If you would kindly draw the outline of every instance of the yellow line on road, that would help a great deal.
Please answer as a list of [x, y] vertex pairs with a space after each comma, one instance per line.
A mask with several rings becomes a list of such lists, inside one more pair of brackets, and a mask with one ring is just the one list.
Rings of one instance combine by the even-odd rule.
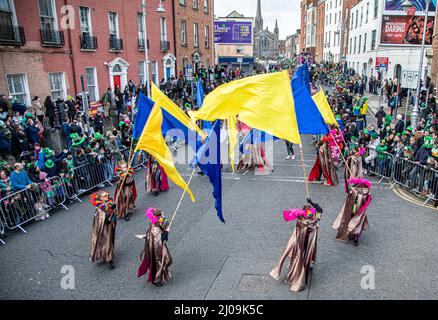
[[393, 191], [396, 195], [404, 200], [416, 205], [418, 205], [426, 208], [431, 209], [435, 211], [438, 211], [438, 208], [436, 208], [433, 206], [427, 205], [423, 205], [424, 201], [421, 201], [415, 198], [411, 195], [404, 193], [401, 188], [395, 187], [394, 186]]

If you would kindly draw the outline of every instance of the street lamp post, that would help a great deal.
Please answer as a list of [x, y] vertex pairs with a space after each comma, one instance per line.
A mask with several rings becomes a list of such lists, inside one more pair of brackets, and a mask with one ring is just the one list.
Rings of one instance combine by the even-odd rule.
[[[416, 131], [418, 123], [419, 117], [419, 111], [420, 91], [420, 87], [422, 75], [424, 61], [425, 49], [425, 41], [427, 28], [427, 24], [429, 11], [430, 0], [426, 0], [425, 16], [424, 18], [422, 44], [421, 49], [421, 53], [419, 67], [419, 76], [417, 84], [416, 99], [413, 111], [411, 117], [411, 121], [413, 130]], [[410, 1], [406, 0], [402, 5], [404, 11], [407, 12], [409, 11], [412, 5]]]
[[150, 92], [151, 86], [150, 88], [149, 69], [148, 49], [147, 28], [147, 22], [146, 15], [147, 17], [146, 6], [146, 1], [142, 0], [142, 7], [144, 31], [145, 61], [145, 82], [147, 90], [147, 94], [149, 98], [151, 96]]
[[[147, 19], [146, 0], [142, 0], [142, 11], [143, 19], [144, 31], [145, 53], [145, 80], [147, 91], [148, 97], [152, 96], [151, 95], [151, 90], [149, 74], [149, 67], [148, 48], [147, 27]], [[166, 11], [163, 4], [162, 5], [162, 0], [160, 0], [158, 7], [155, 11], [156, 12], [160, 14], [162, 14], [166, 12]]]

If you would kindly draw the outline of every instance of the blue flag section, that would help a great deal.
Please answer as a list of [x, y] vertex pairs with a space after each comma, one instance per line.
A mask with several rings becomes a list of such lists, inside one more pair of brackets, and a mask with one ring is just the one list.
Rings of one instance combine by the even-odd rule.
[[[197, 96], [196, 94], [197, 104], [198, 108], [201, 109], [203, 104], [204, 98], [204, 94], [202, 84], [202, 78], [200, 77], [198, 81], [197, 88]], [[205, 130], [210, 130], [212, 127], [211, 123], [208, 121], [202, 121], [202, 129]]]
[[[172, 135], [178, 139], [176, 140], [183, 140], [190, 145], [190, 146], [195, 153], [201, 145], [201, 140], [195, 131], [192, 131], [189, 136], [189, 129], [182, 123], [168, 112], [162, 108], [161, 108], [163, 116], [162, 128], [162, 132], [164, 139], [171, 130], [175, 130]], [[142, 94], [140, 94], [138, 105], [138, 111], [135, 120], [134, 125], [133, 138], [138, 139], [141, 135], [146, 124], [155, 102], [149, 98]], [[191, 139], [189, 142], [189, 137], [196, 137], [196, 139]], [[174, 134], [178, 132], [178, 135]]]
[[144, 128], [146, 124], [152, 109], [155, 103], [150, 99], [141, 93], [140, 95], [139, 95], [137, 112], [135, 118], [133, 132], [133, 139], [138, 140], [142, 134]]
[[204, 144], [199, 149], [196, 156], [196, 163], [199, 167], [209, 179], [213, 187], [213, 196], [215, 200], [215, 208], [217, 212], [217, 215], [221, 222], [225, 223], [222, 211], [222, 181], [221, 162], [220, 139], [220, 120], [217, 120], [214, 124], [212, 129]]
[[307, 65], [304, 64], [298, 68], [291, 82], [295, 105], [295, 109], [299, 132], [301, 134], [326, 134], [329, 132], [324, 120], [312, 98], [310, 88], [310, 78]]
[[246, 144], [251, 144], [251, 145], [255, 144], [259, 144], [268, 141], [272, 140], [276, 141], [280, 139], [278, 138], [273, 136], [263, 131], [261, 131], [257, 129], [253, 129], [244, 139], [240, 145], [239, 151], [243, 154], [249, 154], [250, 151], [244, 148]]

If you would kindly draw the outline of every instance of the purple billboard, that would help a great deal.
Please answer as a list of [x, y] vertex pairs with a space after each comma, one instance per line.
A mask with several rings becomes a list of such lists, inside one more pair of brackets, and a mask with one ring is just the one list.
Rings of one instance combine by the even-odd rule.
[[215, 43], [222, 44], [252, 44], [252, 21], [214, 21], [214, 29]]

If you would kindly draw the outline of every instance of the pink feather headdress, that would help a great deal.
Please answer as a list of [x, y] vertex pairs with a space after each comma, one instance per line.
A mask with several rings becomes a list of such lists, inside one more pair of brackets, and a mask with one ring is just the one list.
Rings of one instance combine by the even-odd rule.
[[283, 216], [287, 223], [288, 222], [293, 221], [298, 219], [299, 217], [303, 217], [311, 219], [311, 218], [315, 217], [316, 213], [317, 213], [315, 208], [311, 208], [307, 211], [310, 211], [310, 214], [305, 210], [298, 208], [294, 209], [288, 210], [283, 211]]
[[371, 182], [369, 180], [356, 178], [351, 178], [353, 179], [349, 179], [348, 182], [349, 185], [354, 185], [358, 184], [359, 185], [363, 185], [369, 188], [369, 190], [372, 186]]
[[145, 216], [150, 220], [151, 224], [154, 224], [158, 222], [158, 218], [154, 215], [155, 208], [148, 208], [150, 209], [146, 210], [146, 214]]

